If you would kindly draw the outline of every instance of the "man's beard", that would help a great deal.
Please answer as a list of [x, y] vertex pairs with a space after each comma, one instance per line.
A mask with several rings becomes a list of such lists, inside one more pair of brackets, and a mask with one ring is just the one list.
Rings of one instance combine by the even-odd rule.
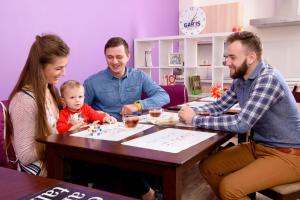
[[236, 68], [238, 67], [234, 66], [236, 70], [232, 75], [230, 72], [230, 76], [232, 79], [243, 78], [247, 72], [248, 66], [246, 60], [246, 58], [244, 61], [238, 69]]

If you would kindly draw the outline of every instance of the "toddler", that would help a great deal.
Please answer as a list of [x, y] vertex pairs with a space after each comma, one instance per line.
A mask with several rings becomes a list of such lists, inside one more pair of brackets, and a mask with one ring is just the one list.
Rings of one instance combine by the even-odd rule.
[[57, 129], [59, 133], [64, 133], [70, 131], [75, 131], [80, 129], [86, 126], [91, 122], [96, 123], [116, 123], [117, 121], [115, 118], [104, 112], [98, 112], [86, 104], [84, 102], [84, 89], [83, 85], [78, 82], [73, 80], [69, 80], [64, 83], [61, 87], [61, 93], [62, 99], [65, 104], [65, 108], [60, 111], [59, 118], [57, 122]]

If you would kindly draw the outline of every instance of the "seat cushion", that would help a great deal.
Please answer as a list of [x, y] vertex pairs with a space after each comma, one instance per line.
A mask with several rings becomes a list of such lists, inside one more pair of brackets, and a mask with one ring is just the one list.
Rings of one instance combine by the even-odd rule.
[[280, 194], [284, 195], [296, 192], [300, 192], [300, 182], [297, 182], [293, 183], [287, 184], [276, 186], [270, 189]]

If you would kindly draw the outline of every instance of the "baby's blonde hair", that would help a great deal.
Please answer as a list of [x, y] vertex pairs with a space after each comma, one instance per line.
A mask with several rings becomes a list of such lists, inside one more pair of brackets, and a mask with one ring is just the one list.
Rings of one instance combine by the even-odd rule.
[[76, 88], [80, 88], [84, 86], [79, 82], [75, 80], [69, 80], [65, 82], [61, 85], [60, 90], [61, 96], [64, 97], [64, 95], [67, 89]]

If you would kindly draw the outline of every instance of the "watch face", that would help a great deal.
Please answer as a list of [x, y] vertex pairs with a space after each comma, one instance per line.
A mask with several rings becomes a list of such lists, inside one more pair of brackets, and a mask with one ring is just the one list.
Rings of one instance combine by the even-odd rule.
[[190, 7], [182, 12], [180, 16], [179, 23], [179, 27], [182, 33], [186, 34], [191, 36], [200, 34], [201, 31], [205, 28], [206, 22], [206, 17], [204, 11], [199, 7]]

